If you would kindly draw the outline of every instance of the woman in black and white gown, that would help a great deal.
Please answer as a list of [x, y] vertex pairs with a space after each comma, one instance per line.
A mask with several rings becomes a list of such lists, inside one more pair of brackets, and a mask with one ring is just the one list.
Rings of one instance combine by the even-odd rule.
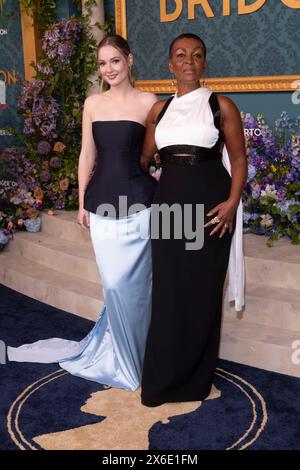
[[[149, 114], [146, 137], [141, 160], [143, 168], [147, 169], [151, 156], [158, 151], [162, 164], [162, 174], [155, 194], [153, 203], [159, 206], [178, 204], [184, 210], [186, 204], [192, 208], [193, 223], [195, 228], [197, 205], [204, 204], [204, 243], [201, 249], [187, 249], [186, 244], [192, 241], [186, 237], [176, 238], [175, 224], [171, 225], [171, 235], [169, 239], [164, 238], [161, 226], [158, 238], [152, 237], [153, 279], [152, 316], [146, 350], [142, 382], [142, 403], [147, 406], [156, 406], [164, 403], [202, 400], [210, 394], [218, 354], [220, 335], [223, 289], [228, 266], [233, 234], [240, 239], [242, 226], [240, 197], [246, 180], [247, 168], [243, 130], [239, 111], [230, 99], [216, 96], [209, 88], [200, 87], [199, 81], [206, 67], [206, 48], [204, 43], [197, 35], [185, 34], [175, 39], [170, 46], [170, 59], [169, 66], [177, 82], [177, 93], [168, 100], [156, 103]], [[235, 279], [234, 294], [238, 310], [243, 305], [243, 258], [232, 251], [233, 262], [238, 262], [239, 279]], [[152, 209], [152, 226], [154, 222], [155, 205]], [[235, 214], [239, 207], [238, 220]], [[231, 177], [228, 171], [231, 163]]]

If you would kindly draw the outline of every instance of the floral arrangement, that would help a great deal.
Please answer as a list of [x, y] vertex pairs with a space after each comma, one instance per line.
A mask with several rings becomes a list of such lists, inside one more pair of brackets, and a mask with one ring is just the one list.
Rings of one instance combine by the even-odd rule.
[[[96, 48], [97, 44], [93, 37], [90, 22], [92, 11], [96, 4], [96, 0], [85, 0], [83, 14], [81, 0], [71, 0], [78, 14], [66, 20], [56, 21], [56, 0], [48, 0], [38, 2], [31, 0], [20, 0], [21, 7], [37, 21], [41, 42], [41, 52], [37, 64], [31, 63], [36, 73], [35, 79], [23, 83], [18, 103], [19, 111], [24, 120], [23, 134], [19, 135], [12, 129], [7, 129], [20, 143], [21, 147], [6, 149], [0, 156], [0, 250], [4, 247], [16, 229], [21, 230], [36, 231], [40, 229], [40, 211], [48, 208], [48, 214], [53, 215], [55, 209], [78, 209], [77, 167], [81, 143], [82, 110], [88, 87], [91, 83], [90, 78], [97, 70]], [[104, 26], [95, 24], [107, 34], [114, 33], [114, 17], [108, 17]], [[0, 14], [4, 4], [0, 0]]]
[[2, 169], [5, 165], [5, 178], [0, 179], [0, 246], [0, 251], [12, 236], [15, 229], [35, 232], [40, 230], [41, 220], [39, 216], [40, 210], [43, 206], [43, 192], [38, 182], [35, 177], [37, 170], [35, 166], [26, 155], [26, 148], [13, 148], [5, 151], [1, 157], [1, 163]]
[[[37, 64], [32, 64], [36, 73], [35, 79], [23, 82], [18, 104], [18, 111], [24, 118], [23, 134], [19, 135], [12, 129], [8, 129], [22, 145], [18, 148], [6, 149], [0, 156], [0, 228], [2, 237], [11, 237], [15, 229], [34, 231], [38, 230], [40, 225], [39, 211], [46, 208], [52, 211], [56, 209], [77, 209], [78, 203], [77, 168], [81, 142], [81, 124], [83, 104], [86, 96], [86, 91], [91, 83], [89, 79], [97, 69], [96, 50], [96, 43], [91, 34], [88, 16], [79, 15], [78, 17], [51, 23], [43, 33], [41, 41], [42, 51]], [[49, 0], [46, 6], [52, 10], [52, 0]], [[89, 0], [91, 7], [95, 0]], [[29, 7], [30, 1], [26, 0]]]
[[268, 236], [267, 244], [271, 246], [276, 239], [283, 237], [287, 237], [295, 244], [299, 243], [300, 226], [300, 116], [294, 120], [290, 118], [284, 111], [276, 122], [274, 131], [266, 125], [263, 115], [259, 114], [256, 119], [249, 113], [241, 113], [244, 125], [248, 160], [248, 179], [243, 193], [244, 213], [244, 231]]
[[97, 67], [95, 52], [96, 44], [89, 31], [86, 17], [82, 17], [72, 18], [54, 23], [45, 31], [42, 40], [42, 53], [37, 64], [33, 65], [36, 71], [36, 79], [24, 83], [18, 103], [20, 112], [24, 117], [23, 142], [26, 146], [29, 159], [36, 169], [35, 177], [43, 192], [43, 208], [60, 209], [74, 209], [78, 207], [77, 168], [80, 149], [82, 109], [88, 87], [90, 83], [89, 78], [95, 71]]

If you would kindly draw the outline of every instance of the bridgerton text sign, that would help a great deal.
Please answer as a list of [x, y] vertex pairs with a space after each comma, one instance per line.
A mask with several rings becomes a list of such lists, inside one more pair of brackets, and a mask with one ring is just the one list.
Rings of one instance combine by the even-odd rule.
[[285, 91], [295, 89], [300, 78], [299, 72], [300, 54], [300, 0], [150, 0], [146, 2], [138, 0], [115, 0], [116, 29], [118, 33], [127, 38], [135, 55], [135, 68], [139, 87], [157, 93], [168, 93], [174, 91], [168, 69], [168, 47], [172, 39], [183, 32], [198, 34], [206, 42], [208, 53], [208, 68], [206, 73], [205, 82], [216, 91], [230, 92], [241, 91]]

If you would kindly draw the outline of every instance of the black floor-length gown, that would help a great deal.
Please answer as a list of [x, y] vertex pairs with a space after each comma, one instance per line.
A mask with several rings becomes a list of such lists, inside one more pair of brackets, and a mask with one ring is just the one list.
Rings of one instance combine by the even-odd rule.
[[[177, 402], [201, 400], [208, 396], [212, 385], [219, 347], [223, 290], [228, 264], [232, 235], [227, 231], [223, 238], [219, 238], [220, 232], [212, 236], [209, 235], [213, 227], [204, 228], [204, 244], [201, 250], [185, 250], [186, 238], [176, 239], [173, 234], [170, 239], [163, 239], [161, 231], [158, 239], [152, 238], [153, 293], [152, 298], [152, 317], [147, 341], [142, 380], [142, 403], [147, 406], [155, 406], [168, 402]], [[156, 130], [156, 142], [163, 165], [163, 169], [153, 202], [155, 204], [192, 204], [194, 215], [196, 204], [204, 204], [204, 224], [213, 218], [206, 215], [212, 208], [229, 197], [231, 182], [231, 178], [222, 163], [221, 145], [224, 139], [220, 126], [220, 112], [216, 96], [207, 88], [200, 88], [180, 97], [176, 96], [167, 102], [158, 119]]]

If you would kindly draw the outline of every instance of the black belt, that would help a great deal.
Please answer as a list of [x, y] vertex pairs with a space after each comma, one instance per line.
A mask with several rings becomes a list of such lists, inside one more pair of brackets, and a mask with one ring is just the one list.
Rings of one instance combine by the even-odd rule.
[[204, 161], [213, 160], [221, 160], [222, 155], [216, 145], [211, 148], [202, 147], [189, 145], [170, 145], [159, 150], [160, 159], [162, 164], [191, 165], [198, 165]]

